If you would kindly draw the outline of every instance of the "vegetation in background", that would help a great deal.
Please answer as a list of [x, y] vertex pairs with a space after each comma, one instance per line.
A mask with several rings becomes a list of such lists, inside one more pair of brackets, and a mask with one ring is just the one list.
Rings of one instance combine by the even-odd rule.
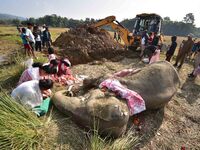
[[[27, 22], [31, 22], [37, 24], [41, 24], [39, 25], [45, 24], [52, 27], [57, 27], [74, 28], [83, 24], [86, 24], [91, 23], [96, 21], [95, 19], [91, 18], [87, 18], [84, 20], [78, 20], [70, 18], [62, 17], [55, 14], [51, 14], [53, 15], [47, 15], [43, 17], [37, 18], [32, 18], [32, 17], [24, 21], [22, 21], [17, 19], [9, 20], [0, 20], [0, 24], [14, 24], [12, 25], [26, 24]], [[194, 15], [191, 13], [187, 13], [189, 14], [186, 14], [182, 21], [173, 21], [168, 17], [164, 17], [163, 20], [162, 32], [166, 35], [170, 35], [185, 36], [191, 33], [195, 35], [193, 36], [200, 37], [200, 28], [195, 27], [194, 23], [195, 19]], [[120, 23], [130, 30], [131, 31], [132, 31], [134, 27], [135, 19], [133, 18], [131, 19], [125, 19]], [[111, 28], [109, 27], [103, 27], [106, 29], [111, 30]]]

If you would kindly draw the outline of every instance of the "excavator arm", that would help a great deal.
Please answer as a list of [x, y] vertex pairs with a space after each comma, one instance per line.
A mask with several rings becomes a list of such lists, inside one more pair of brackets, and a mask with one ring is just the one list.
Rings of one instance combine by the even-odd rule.
[[108, 24], [116, 20], [116, 17], [114, 16], [111, 16], [107, 17], [103, 19], [100, 20], [91, 26], [97, 27], [100, 27]]
[[134, 37], [131, 35], [129, 34], [131, 34], [128, 29], [127, 29], [117, 21], [115, 16], [108, 16], [110, 17], [106, 17], [105, 19], [100, 20], [96, 23], [91, 26], [96, 27], [100, 27], [106, 25], [107, 25], [111, 26], [113, 30], [117, 31], [120, 36], [124, 42], [126, 44], [124, 45], [130, 46], [132, 45], [134, 41]]

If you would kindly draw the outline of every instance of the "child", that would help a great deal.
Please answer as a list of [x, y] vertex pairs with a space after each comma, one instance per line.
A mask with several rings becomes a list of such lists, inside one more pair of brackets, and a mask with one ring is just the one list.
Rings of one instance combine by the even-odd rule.
[[34, 26], [33, 33], [33, 34], [35, 38], [36, 44], [35, 42], [35, 47], [36, 51], [40, 50], [41, 51], [42, 42], [41, 41], [41, 31], [40, 31], [38, 26]]
[[166, 61], [170, 62], [171, 58], [174, 54], [175, 50], [177, 46], [176, 39], [178, 38], [176, 36], [172, 36], [171, 39], [172, 42], [170, 47], [166, 54]]
[[49, 53], [48, 58], [50, 63], [51, 61], [52, 60], [56, 59], [56, 55], [54, 53], [54, 49], [51, 47], [48, 48], [48, 55]]
[[20, 36], [24, 45], [25, 52], [25, 56], [27, 53], [29, 57], [30, 56], [33, 55], [34, 58], [36, 58], [33, 51], [32, 50], [32, 49], [28, 41], [28, 36], [26, 34], [26, 29], [24, 28], [22, 28], [22, 32]]

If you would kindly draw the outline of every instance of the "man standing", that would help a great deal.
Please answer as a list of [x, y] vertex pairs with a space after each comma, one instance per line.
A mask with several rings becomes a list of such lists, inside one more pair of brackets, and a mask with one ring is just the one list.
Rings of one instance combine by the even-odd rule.
[[44, 48], [46, 46], [48, 49], [51, 45], [51, 40], [52, 42], [51, 37], [51, 35], [47, 26], [46, 26], [45, 30], [43, 32], [43, 40]]
[[180, 63], [178, 67], [179, 68], [181, 68], [184, 62], [185, 58], [187, 55], [191, 50], [194, 43], [192, 39], [191, 35], [188, 35], [188, 39], [184, 44], [181, 50], [176, 59], [176, 61], [174, 65], [176, 67], [180, 61]]
[[32, 30], [33, 26], [31, 23], [27, 23], [27, 25], [26, 34], [29, 40], [29, 43], [32, 49], [33, 52], [35, 49], [35, 38], [31, 30]]
[[171, 42], [172, 42], [170, 47], [166, 54], [166, 61], [170, 62], [172, 56], [173, 56], [177, 46], [177, 42], [176, 41], [177, 37], [176, 36], [172, 36], [171, 38]]

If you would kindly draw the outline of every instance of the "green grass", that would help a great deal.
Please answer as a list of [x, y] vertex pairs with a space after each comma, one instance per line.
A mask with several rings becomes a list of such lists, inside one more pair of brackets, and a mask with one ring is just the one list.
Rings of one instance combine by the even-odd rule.
[[0, 40], [5, 40], [11, 42], [15, 42], [13, 43], [20, 44], [21, 42], [21, 38], [19, 36], [15, 35], [11, 35], [1, 36], [0, 34]]
[[9, 34], [13, 34], [17, 35], [18, 34], [17, 29], [16, 27], [12, 26], [0, 26], [0, 35]]
[[94, 130], [92, 134], [90, 134], [89, 139], [90, 146], [89, 146], [91, 150], [128, 150], [132, 149], [138, 145], [139, 138], [135, 135], [131, 129], [126, 133], [121, 136], [123, 137], [118, 137], [120, 138], [114, 140], [109, 138], [110, 137], [103, 138], [100, 136], [98, 130]]
[[5, 66], [0, 69], [0, 86], [4, 89], [5, 89], [9, 91], [14, 87], [16, 86], [16, 84], [18, 81], [21, 75], [25, 69], [25, 67], [22, 63], [22, 59], [17, 57], [20, 57], [19, 56], [13, 57], [11, 61], [14, 63], [8, 66]]
[[99, 135], [98, 126], [98, 124], [96, 120], [94, 118], [94, 129], [93, 129], [91, 134], [90, 132], [89, 138], [90, 148], [88, 149], [95, 150], [128, 150], [133, 149], [136, 145], [137, 147], [138, 141], [139, 143], [139, 138], [134, 134], [131, 128], [120, 137], [116, 139], [113, 139], [108, 136], [103, 138]]
[[42, 130], [44, 123], [31, 112], [27, 110], [21, 105], [15, 102], [11, 97], [4, 93], [0, 93], [0, 145], [0, 149], [2, 150], [15, 149], [21, 150], [22, 149], [26, 149], [28, 150], [33, 149], [37, 149], [42, 146], [44, 137]]

